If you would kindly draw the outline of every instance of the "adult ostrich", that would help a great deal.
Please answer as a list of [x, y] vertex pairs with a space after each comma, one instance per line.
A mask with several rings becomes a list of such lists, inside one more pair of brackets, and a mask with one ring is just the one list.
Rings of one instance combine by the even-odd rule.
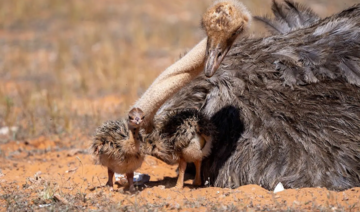
[[[203, 74], [196, 76], [204, 67], [206, 38], [184, 57], [164, 72], [159, 77], [134, 106], [141, 108], [149, 118], [157, 110], [153, 129], [149, 122], [145, 122], [147, 132], [145, 144], [152, 143], [149, 154], [156, 155], [152, 150], [158, 150], [157, 146], [173, 139], [177, 132], [168, 133], [166, 126], [172, 116], [174, 110], [198, 109], [206, 119], [210, 119], [217, 132], [212, 139], [212, 151], [208, 157], [202, 160], [202, 183], [206, 180], [212, 185], [222, 187], [235, 187], [247, 184], [257, 184], [272, 190], [279, 181], [287, 188], [312, 187], [319, 186], [334, 190], [342, 190], [360, 185], [360, 97], [359, 89], [360, 83], [360, 3], [340, 13], [321, 20], [309, 10], [290, 1], [284, 1], [283, 6], [274, 2], [273, 10], [275, 15], [275, 20], [261, 19], [275, 31], [275, 35], [258, 39], [242, 39], [235, 44], [224, 58], [219, 68], [210, 79]], [[177, 92], [180, 82], [190, 82]], [[167, 99], [166, 103], [157, 111], [158, 106]], [[163, 91], [163, 85], [170, 89]], [[198, 133], [195, 129], [191, 135]]]
[[203, 160], [202, 171], [202, 179], [209, 181], [211, 185], [222, 187], [236, 187], [248, 184], [257, 184], [271, 190], [280, 182], [287, 188], [314, 187], [320, 186], [333, 190], [342, 190], [352, 187], [360, 186], [360, 62], [360, 3], [340, 13], [321, 20], [309, 10], [290, 1], [286, 1], [281, 5], [274, 2], [275, 20], [261, 19], [275, 31], [274, 35], [258, 39], [242, 39], [233, 46], [212, 78], [201, 75], [192, 81], [173, 96], [160, 108], [155, 118], [160, 120], [173, 109], [197, 108], [210, 119], [219, 133], [213, 141], [213, 149], [209, 157]]

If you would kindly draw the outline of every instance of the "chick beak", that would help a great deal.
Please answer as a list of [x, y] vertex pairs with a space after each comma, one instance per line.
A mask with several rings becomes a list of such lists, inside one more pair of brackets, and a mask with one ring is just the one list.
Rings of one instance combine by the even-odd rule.
[[228, 52], [231, 46], [227, 46], [229, 47], [225, 47], [225, 49], [221, 49], [220, 47], [216, 47], [212, 49], [209, 49], [209, 53], [206, 61], [205, 70], [205, 76], [209, 78], [213, 76], [223, 60], [225, 56]]
[[140, 122], [140, 120], [137, 116], [135, 119], [136, 121], [137, 126]]

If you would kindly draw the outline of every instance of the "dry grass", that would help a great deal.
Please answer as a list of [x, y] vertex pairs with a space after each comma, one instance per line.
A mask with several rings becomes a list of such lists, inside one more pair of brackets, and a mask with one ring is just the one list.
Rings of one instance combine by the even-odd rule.
[[[20, 126], [20, 132], [4, 141], [16, 138], [21, 139], [51, 134], [66, 135], [78, 132], [89, 134], [102, 121], [121, 116], [144, 91], [161, 71], [177, 59], [178, 55], [198, 42], [204, 35], [199, 26], [199, 20], [210, 1], [166, 1], [162, 0], [144, 1], [139, 0], [130, 2], [125, 0], [89, 1], [81, 0], [69, 1], [55, 0], [13, 1], [1, 0], [0, 15], [0, 126]], [[353, 1], [339, 3], [335, 0], [332, 4], [326, 3], [332, 11], [325, 10], [320, 6], [326, 4], [322, 1], [312, 2], [316, 11], [323, 15], [331, 13], [340, 7], [351, 5]], [[269, 13], [270, 1], [258, 1], [244, 1], [254, 14], [262, 14]], [[104, 108], [102, 99], [110, 95], [117, 98], [111, 108]]]
[[[69, 1], [59, 0], [18, 0], [14, 1], [0, 0], [0, 128], [16, 126], [18, 130], [0, 136], [0, 145], [12, 141], [23, 142], [29, 139], [43, 136], [56, 142], [56, 148], [84, 148], [95, 128], [103, 121], [121, 117], [161, 71], [176, 60], [181, 53], [189, 49], [201, 39], [204, 35], [199, 26], [200, 18], [210, 1], [156, 0], [137, 0], [133, 1], [117, 0], [73, 0]], [[87, 200], [99, 208], [110, 210], [157, 210], [166, 207], [162, 205], [140, 205], [136, 203], [132, 206], [124, 206], [119, 203], [104, 205], [103, 196], [89, 200], [80, 192], [72, 196], [60, 193], [72, 204], [65, 204], [53, 197], [59, 188], [50, 182], [41, 182], [40, 187], [32, 193], [17, 193], [16, 185], [10, 185], [6, 188], [2, 188], [2, 198], [6, 203], [7, 210], [39, 210], [38, 205], [51, 203], [50, 210], [82, 210]], [[310, 3], [314, 10], [324, 16], [336, 12], [357, 2], [353, 0], [346, 1], [302, 0], [301, 2]], [[269, 12], [270, 1], [257, 0], [249, 1], [243, 1], [255, 15], [261, 15]], [[219, 202], [206, 207], [212, 210], [236, 210], [241, 203], [224, 206]], [[185, 208], [198, 208], [206, 204], [206, 198], [186, 201]], [[168, 206], [172, 209], [180, 209], [176, 206]], [[246, 210], [249, 206], [239, 207]], [[30, 186], [31, 182], [22, 186]]]
[[[2, 1], [0, 11], [0, 73], [1, 79], [0, 96], [1, 104], [0, 109], [1, 119], [0, 126], [21, 126], [21, 133], [18, 138], [51, 134], [69, 134], [77, 130], [89, 133], [102, 121], [122, 114], [144, 91], [161, 70], [174, 61], [180, 49], [194, 45], [201, 36], [201, 32], [197, 24], [190, 21], [199, 19], [197, 14], [185, 10], [201, 10], [202, 5], [196, 5], [198, 9], [191, 7], [190, 3], [175, 2], [171, 3], [163, 1], [130, 3], [126, 1], [72, 1], [66, 2], [59, 0], [51, 1], [41, 0], [31, 1], [22, 0], [18, 1]], [[110, 95], [117, 96], [119, 104], [110, 111], [106, 111], [98, 105], [97, 100]], [[180, 6], [184, 10], [178, 16], [167, 17]]]

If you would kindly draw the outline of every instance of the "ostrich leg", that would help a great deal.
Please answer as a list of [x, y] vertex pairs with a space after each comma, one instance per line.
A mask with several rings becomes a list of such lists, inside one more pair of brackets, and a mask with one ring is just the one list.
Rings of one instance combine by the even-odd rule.
[[201, 165], [202, 161], [201, 160], [199, 161], [194, 162], [196, 169], [196, 173], [194, 181], [193, 180], [193, 185], [197, 186], [201, 186], [202, 182], [201, 181]]
[[183, 188], [184, 178], [186, 168], [187, 164], [185, 160], [181, 158], [179, 162], [179, 172], [177, 181], [176, 186], [176, 188]]
[[108, 180], [106, 184], [106, 186], [112, 187], [113, 185], [113, 180], [114, 172], [110, 169], [108, 167]]

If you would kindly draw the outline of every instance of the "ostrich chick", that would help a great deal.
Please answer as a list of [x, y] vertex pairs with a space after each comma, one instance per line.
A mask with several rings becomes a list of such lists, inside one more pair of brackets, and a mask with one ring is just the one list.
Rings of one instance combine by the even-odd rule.
[[[93, 153], [98, 160], [100, 164], [108, 168], [108, 180], [106, 185], [112, 187], [113, 185], [113, 180], [114, 172], [126, 174], [129, 184], [129, 188], [130, 192], [134, 192], [135, 188], [133, 182], [134, 171], [140, 167], [144, 159], [144, 154], [140, 151], [140, 147], [141, 137], [138, 135], [133, 135], [133, 133], [129, 133], [129, 126], [132, 126], [131, 119], [127, 121], [123, 119], [116, 121], [108, 121], [106, 122], [96, 130], [92, 146]], [[138, 133], [138, 130], [133, 130], [137, 133]]]
[[199, 186], [202, 184], [201, 179], [201, 167], [202, 159], [210, 154], [213, 138], [215, 135], [215, 128], [207, 118], [195, 109], [188, 109], [184, 110], [175, 110], [168, 114], [167, 117], [161, 117], [160, 120], [155, 120], [163, 126], [157, 126], [155, 131], [147, 139], [147, 143], [149, 143], [151, 148], [151, 155], [171, 165], [179, 163], [179, 173], [176, 185], [177, 188], [182, 188], [183, 186], [185, 170], [188, 163], [193, 162], [196, 168], [196, 175], [193, 184]]
[[207, 38], [206, 54], [205, 75], [208, 77], [212, 77], [220, 65], [225, 56], [228, 52], [234, 42], [240, 35], [244, 35], [247, 29], [249, 28], [252, 17], [250, 13], [247, 9], [242, 3], [237, 0], [219, 0], [214, 3], [204, 14], [201, 22], [202, 27], [205, 29], [208, 39]]

